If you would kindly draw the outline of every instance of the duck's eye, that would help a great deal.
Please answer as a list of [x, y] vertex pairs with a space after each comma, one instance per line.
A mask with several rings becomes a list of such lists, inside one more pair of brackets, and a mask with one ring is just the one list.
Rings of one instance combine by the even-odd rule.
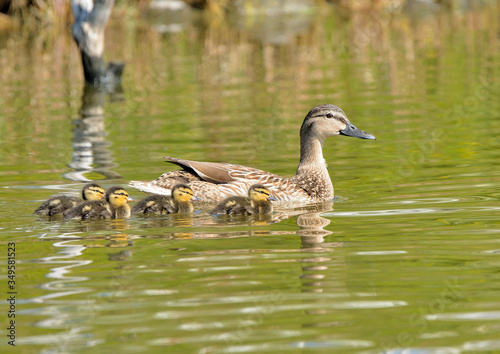
[[335, 116], [331, 113], [327, 113], [326, 116], [328, 118], [332, 118]]

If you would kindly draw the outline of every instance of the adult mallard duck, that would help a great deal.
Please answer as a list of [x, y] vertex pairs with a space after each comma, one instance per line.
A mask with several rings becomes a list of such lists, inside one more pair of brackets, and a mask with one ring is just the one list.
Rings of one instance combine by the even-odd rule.
[[75, 206], [79, 203], [83, 201], [87, 201], [98, 200], [103, 198], [106, 190], [97, 184], [93, 183], [87, 183], [82, 189], [82, 200], [78, 199], [77, 197], [65, 195], [59, 195], [52, 197], [43, 203], [34, 213], [35, 214], [49, 216], [62, 215], [64, 211], [69, 209]]
[[358, 129], [348, 120], [341, 108], [331, 104], [324, 104], [312, 108], [305, 118], [300, 130], [300, 161], [295, 176], [287, 178], [281, 177], [275, 174], [254, 168], [235, 164], [192, 161], [169, 157], [164, 157], [169, 162], [178, 165], [183, 169], [165, 173], [152, 182], [130, 181], [132, 186], [144, 192], [165, 195], [169, 195], [172, 187], [179, 183], [188, 183], [196, 194], [204, 201], [217, 202], [227, 197], [235, 195], [246, 195], [250, 186], [254, 184], [261, 184], [273, 190], [273, 195], [281, 202], [292, 202], [307, 203], [327, 201], [333, 199], [334, 195], [333, 187], [322, 152], [323, 145], [326, 138], [337, 135], [344, 135], [366, 139], [375, 139], [375, 136]]
[[106, 200], [96, 200], [83, 202], [64, 212], [64, 219], [77, 219], [81, 220], [96, 219], [122, 219], [130, 217], [131, 213], [131, 209], [127, 202], [133, 200], [129, 196], [128, 192], [123, 187], [111, 187], [106, 192]]
[[237, 215], [267, 214], [271, 214], [274, 210], [271, 201], [277, 200], [264, 185], [254, 184], [249, 188], [248, 197], [240, 196], [233, 196], [225, 199], [213, 209], [210, 213], [212, 215], [222, 214]]
[[132, 208], [132, 214], [138, 213], [145, 214], [149, 213], [158, 214], [185, 213], [192, 213], [194, 209], [191, 201], [193, 198], [194, 194], [191, 188], [184, 184], [177, 184], [172, 189], [172, 196], [156, 195], [151, 195], [143, 199]]

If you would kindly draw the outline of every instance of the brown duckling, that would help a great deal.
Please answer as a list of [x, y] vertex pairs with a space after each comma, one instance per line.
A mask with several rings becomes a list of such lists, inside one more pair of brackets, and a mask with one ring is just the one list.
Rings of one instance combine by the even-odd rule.
[[43, 203], [34, 213], [40, 215], [49, 216], [62, 215], [65, 211], [70, 209], [75, 206], [79, 203], [83, 201], [89, 201], [98, 200], [103, 198], [105, 193], [105, 189], [95, 183], [87, 183], [82, 189], [82, 200], [78, 199], [77, 197], [65, 195], [59, 195], [52, 197]]
[[127, 202], [133, 200], [125, 189], [121, 187], [111, 187], [106, 192], [106, 200], [102, 200], [88, 201], [81, 203], [74, 207], [64, 212], [64, 219], [78, 219], [82, 220], [93, 219], [121, 219], [130, 217], [131, 213], [131, 209]]
[[239, 215], [266, 214], [272, 213], [273, 209], [271, 201], [277, 200], [265, 186], [260, 184], [254, 184], [249, 188], [248, 197], [239, 196], [235, 196], [227, 198], [215, 207], [210, 213], [212, 215], [220, 214]]
[[141, 213], [148, 214], [146, 213], [160, 214], [183, 213], [192, 213], [194, 209], [191, 200], [194, 198], [192, 189], [188, 186], [184, 184], [177, 184], [172, 189], [172, 196], [152, 195], [146, 197], [136, 204], [132, 209], [132, 213]]

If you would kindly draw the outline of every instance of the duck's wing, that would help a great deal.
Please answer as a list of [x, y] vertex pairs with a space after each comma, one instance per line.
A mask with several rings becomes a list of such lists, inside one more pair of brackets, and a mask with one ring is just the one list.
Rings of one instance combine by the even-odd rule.
[[164, 157], [169, 162], [175, 164], [183, 169], [166, 172], [151, 182], [135, 181], [128, 182], [133, 187], [150, 194], [171, 195], [171, 189], [175, 184], [182, 183], [189, 184], [197, 197], [200, 197], [203, 201], [218, 202], [226, 197], [247, 195], [249, 187], [254, 184], [262, 184], [271, 190], [274, 196], [281, 202], [295, 201], [300, 202], [310, 202], [311, 198], [307, 192], [296, 183], [296, 176], [289, 178], [284, 178], [278, 175], [255, 168], [235, 164], [193, 161], [169, 157]]
[[169, 162], [178, 165], [186, 171], [193, 174], [197, 175], [200, 179], [210, 183], [221, 184], [229, 183], [244, 180], [250, 180], [254, 179], [259, 180], [264, 177], [267, 178], [282, 178], [274, 174], [258, 169], [241, 165], [225, 163], [218, 163], [193, 161], [169, 157], [164, 158]]

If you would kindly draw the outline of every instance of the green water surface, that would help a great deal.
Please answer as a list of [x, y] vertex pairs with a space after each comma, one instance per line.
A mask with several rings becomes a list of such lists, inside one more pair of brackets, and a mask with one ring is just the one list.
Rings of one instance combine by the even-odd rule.
[[[80, 60], [69, 29], [27, 35], [23, 30], [2, 33], [0, 40], [0, 236], [4, 299], [15, 291], [16, 347], [8, 346], [9, 302], [2, 304], [1, 351], [56, 353], [75, 352], [269, 353], [284, 352], [437, 353], [500, 352], [500, 191], [499, 10], [496, 2], [480, 1], [461, 6], [398, 7], [351, 11], [325, 3], [275, 17], [239, 11], [220, 21], [195, 13], [176, 26], [180, 30], [166, 33], [159, 24], [168, 20], [118, 6], [107, 28], [106, 57], [126, 62], [122, 93], [91, 95], [104, 114], [82, 118], [81, 109], [86, 108]], [[173, 167], [163, 162], [162, 156], [244, 164], [287, 176], [294, 175], [299, 156], [298, 130], [309, 109], [324, 102], [339, 105], [356, 126], [377, 136], [376, 142], [340, 136], [328, 139], [323, 150], [336, 191], [335, 202], [292, 209], [278, 208], [272, 218], [212, 218], [206, 205], [197, 205], [194, 216], [174, 215], [94, 222], [50, 221], [31, 215], [43, 200], [57, 193], [78, 194], [87, 179], [107, 187], [135, 180], [151, 180]], [[8, 289], [8, 244], [15, 244], [15, 287]], [[144, 194], [127, 186], [131, 196], [140, 199]]]

